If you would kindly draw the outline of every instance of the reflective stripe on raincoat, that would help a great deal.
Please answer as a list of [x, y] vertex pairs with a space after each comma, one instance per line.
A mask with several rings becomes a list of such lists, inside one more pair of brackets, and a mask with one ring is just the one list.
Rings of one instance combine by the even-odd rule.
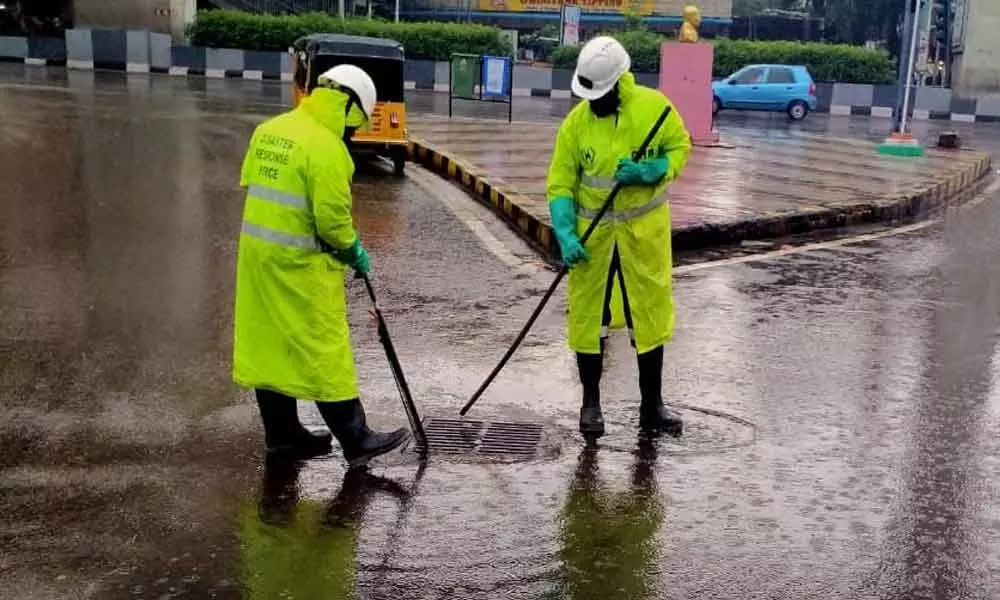
[[[574, 267], [569, 273], [569, 344], [574, 351], [587, 354], [600, 354], [605, 293], [614, 247], [618, 247], [633, 327], [633, 339], [638, 353], [645, 353], [662, 345], [672, 337], [674, 322], [670, 209], [664, 194], [667, 184], [682, 172], [691, 149], [691, 140], [680, 115], [673, 109], [647, 150], [646, 158], [668, 156], [669, 166], [666, 177], [656, 186], [629, 185], [622, 189], [609, 212], [598, 226], [585, 246], [591, 259]], [[617, 116], [596, 118], [586, 102], [579, 103], [570, 113], [560, 127], [548, 173], [547, 196], [550, 201], [560, 197], [574, 198], [577, 208], [577, 231], [581, 236], [602, 206], [614, 185], [614, 174], [620, 159], [629, 157], [641, 144], [670, 100], [657, 91], [637, 85], [630, 72], [619, 81], [621, 105]], [[615, 284], [612, 297], [613, 326], [621, 326], [623, 310], [620, 289]]]
[[298, 398], [320, 401], [341, 401], [357, 398], [358, 392], [347, 314], [345, 291], [346, 266], [320, 249], [320, 240], [335, 251], [349, 248], [356, 238], [352, 219], [350, 185], [355, 166], [342, 139], [348, 96], [340, 91], [318, 88], [294, 110], [264, 122], [255, 130], [242, 167], [241, 183], [247, 190], [238, 255], [234, 339], [234, 380], [243, 386], [268, 389]]

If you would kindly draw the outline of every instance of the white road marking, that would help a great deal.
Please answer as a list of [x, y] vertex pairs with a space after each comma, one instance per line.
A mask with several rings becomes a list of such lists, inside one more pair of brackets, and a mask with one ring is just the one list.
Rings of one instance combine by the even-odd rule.
[[[852, 245], [886, 238], [922, 230], [941, 222], [941, 218], [937, 217], [925, 221], [884, 231], [778, 250], [759, 254], [736, 257], [714, 261], [680, 266], [673, 269], [674, 274], [684, 274], [709, 269], [741, 264], [767, 261], [787, 256]], [[997, 179], [972, 200], [964, 204], [961, 208], [971, 207], [982, 203], [989, 197], [1000, 191], [1000, 179]]]
[[526, 261], [514, 254], [507, 245], [495, 236], [486, 226], [480, 217], [483, 211], [493, 216], [487, 209], [481, 207], [466, 193], [439, 176], [415, 165], [406, 170], [407, 177], [419, 186], [432, 197], [440, 202], [464, 225], [478, 238], [486, 249], [504, 264], [521, 272], [531, 274], [538, 273], [541, 269], [538, 263]]

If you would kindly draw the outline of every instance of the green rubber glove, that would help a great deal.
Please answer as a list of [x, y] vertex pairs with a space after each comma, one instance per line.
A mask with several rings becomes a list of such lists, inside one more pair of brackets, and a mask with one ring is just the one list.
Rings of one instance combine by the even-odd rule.
[[346, 249], [333, 252], [336, 259], [347, 265], [359, 273], [366, 274], [370, 272], [371, 266], [369, 254], [365, 248], [361, 245], [360, 237], [355, 233], [355, 239], [352, 245]]
[[627, 185], [654, 185], [659, 183], [666, 175], [669, 165], [667, 156], [654, 159], [647, 159], [637, 163], [630, 159], [620, 159], [615, 175], [616, 180]]
[[567, 267], [572, 267], [580, 262], [588, 259], [588, 255], [583, 247], [577, 234], [576, 221], [576, 207], [573, 198], [559, 197], [548, 203], [553, 227], [561, 252], [562, 260]]

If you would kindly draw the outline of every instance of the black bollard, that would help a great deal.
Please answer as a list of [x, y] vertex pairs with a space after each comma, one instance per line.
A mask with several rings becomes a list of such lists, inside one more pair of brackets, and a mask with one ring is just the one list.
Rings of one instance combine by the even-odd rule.
[[944, 132], [939, 135], [938, 148], [947, 149], [959, 149], [961, 146], [961, 142], [957, 133], [953, 132]]

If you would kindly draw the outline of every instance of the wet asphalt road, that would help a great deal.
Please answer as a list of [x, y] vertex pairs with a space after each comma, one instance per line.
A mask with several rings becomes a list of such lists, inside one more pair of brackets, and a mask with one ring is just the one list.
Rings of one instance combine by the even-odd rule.
[[[263, 465], [256, 408], [229, 379], [234, 252], [243, 198], [237, 184], [238, 164], [253, 124], [272, 108], [195, 87], [207, 82], [110, 76], [67, 83], [62, 71], [24, 73], [1, 69], [0, 176], [8, 191], [0, 216], [0, 598], [414, 598], [985, 599], [1000, 596], [999, 394], [995, 384], [1000, 305], [1000, 197], [991, 196], [928, 227], [891, 236], [749, 261], [691, 266], [677, 276], [678, 329], [666, 356], [665, 396], [683, 407], [689, 425], [684, 439], [641, 443], [636, 438], [637, 372], [626, 340], [615, 338], [604, 385], [610, 434], [597, 452], [584, 450], [574, 433], [578, 392], [573, 360], [565, 348], [561, 300], [546, 313], [525, 346], [473, 413], [474, 418], [543, 422], [548, 433], [540, 460], [504, 465], [435, 455], [424, 470], [404, 454], [348, 478], [336, 457], [294, 468]], [[453, 188], [418, 170], [401, 182], [374, 164], [360, 169], [355, 188], [358, 225], [373, 256], [376, 286], [415, 394], [426, 416], [451, 417], [503, 352], [552, 276], [510, 232]], [[372, 422], [384, 428], [405, 423], [359, 286], [350, 287], [358, 369]], [[737, 118], [729, 127], [793, 136], [797, 129], [763, 117]], [[867, 120], [812, 119], [807, 126], [865, 133], [874, 128]], [[994, 152], [995, 130], [978, 127], [969, 135]], [[314, 406], [302, 404], [303, 420], [320, 425]]]

